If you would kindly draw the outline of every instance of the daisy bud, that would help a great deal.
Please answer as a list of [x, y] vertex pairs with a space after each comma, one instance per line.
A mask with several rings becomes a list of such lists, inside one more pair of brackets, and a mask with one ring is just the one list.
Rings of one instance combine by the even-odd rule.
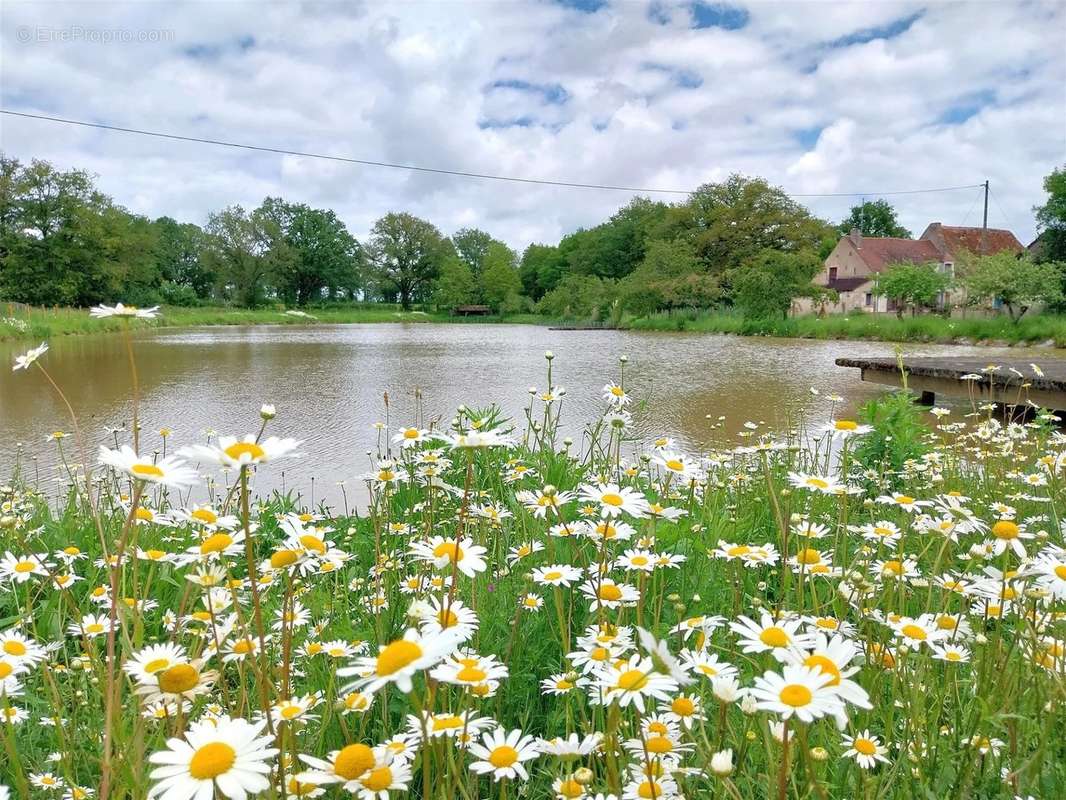
[[680, 595], [676, 593], [672, 593], [668, 595], [666, 599], [672, 603], [678, 603], [681, 599]]
[[974, 640], [977, 644], [982, 645], [987, 644], [988, 640], [984, 634], [978, 633], [974, 638]]
[[675, 611], [679, 614], [684, 613], [686, 606], [682, 603], [675, 603], [673, 607]]
[[574, 440], [570, 437], [565, 437], [563, 440], [563, 444], [567, 447], [573, 446], [572, 445]]
[[828, 757], [828, 751], [824, 748], [819, 746], [811, 747], [809, 752], [812, 759], [819, 762], [825, 761]]
[[554, 357], [554, 355], [552, 351], [548, 350], [549, 351], [545, 351], [544, 356], [547, 360], [551, 361]]
[[699, 602], [702, 600], [701, 596], [697, 593], [692, 594], [692, 602], [697, 603], [695, 602]]
[[727, 777], [733, 772], [732, 753], [732, 749], [727, 749], [713, 754], [711, 760], [711, 769], [714, 774], [720, 777]]
[[712, 690], [716, 698], [722, 703], [727, 704], [735, 702], [740, 695], [740, 689], [737, 681], [733, 678], [716, 677], [712, 681]]
[[747, 694], [740, 702], [740, 707], [743, 713], [748, 715], [752, 715], [756, 713], [758, 709], [756, 697]]
[[9, 528], [13, 529], [16, 525], [17, 521], [16, 517], [12, 515], [5, 515], [0, 518], [0, 528]]
[[261, 418], [265, 421], [273, 419], [276, 415], [276, 410], [274, 404], [265, 404], [261, 406], [260, 413]]
[[782, 489], [779, 494], [783, 497], [789, 497], [791, 494], [791, 490], [787, 489]]
[[750, 742], [754, 741], [758, 738], [754, 730], [750, 730], [746, 732], [746, 739]]
[[546, 484], [542, 490], [542, 494], [547, 497], [551, 497], [556, 495], [558, 491], [557, 487], [550, 484]]
[[620, 363], [624, 363], [623, 364], [628, 362], [628, 356], [626, 355], [621, 355], [619, 358]]
[[534, 386], [530, 386], [528, 389], [528, 393], [534, 396], [537, 392], [537, 388]]
[[574, 772], [572, 778], [575, 782], [582, 786], [590, 785], [593, 781], [595, 776], [592, 770], [586, 767], [582, 767]]

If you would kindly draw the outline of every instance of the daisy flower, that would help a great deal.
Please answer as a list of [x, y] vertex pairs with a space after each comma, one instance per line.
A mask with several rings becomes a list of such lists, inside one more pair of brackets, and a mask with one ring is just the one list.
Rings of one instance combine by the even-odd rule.
[[373, 692], [389, 683], [395, 683], [402, 692], [410, 692], [412, 688], [412, 679], [415, 674], [436, 665], [453, 651], [457, 643], [454, 636], [442, 633], [431, 637], [423, 637], [414, 629], [408, 629], [403, 638], [396, 640], [381, 648], [378, 655], [358, 658], [353, 666], [338, 669], [337, 675], [341, 677], [358, 676], [356, 680], [344, 688], [345, 693], [352, 690]]
[[836, 715], [842, 711], [842, 702], [833, 690], [827, 687], [833, 677], [818, 669], [787, 664], [781, 673], [766, 671], [762, 677], [756, 677], [751, 693], [758, 709], [777, 714], [787, 720], [794, 716], [803, 722], [810, 722], [827, 715]]
[[503, 778], [528, 780], [529, 775], [522, 763], [536, 758], [541, 754], [536, 744], [534, 737], [524, 734], [518, 729], [507, 732], [502, 728], [498, 728], [494, 731], [482, 735], [480, 742], [471, 743], [468, 750], [476, 760], [469, 766], [472, 771], [479, 774], [491, 774], [494, 780], [498, 781]]
[[405, 449], [416, 446], [426, 439], [428, 431], [411, 426], [403, 429], [392, 437], [392, 442], [401, 445], [401, 448]]
[[557, 737], [550, 739], [538, 739], [537, 746], [542, 754], [554, 756], [565, 762], [575, 760], [599, 751], [602, 747], [604, 739], [604, 734], [597, 732], [583, 736], [573, 732], [566, 737]]
[[155, 306], [148, 308], [139, 308], [135, 306], [127, 306], [120, 302], [113, 306], [101, 305], [95, 306], [90, 309], [90, 316], [93, 318], [108, 318], [112, 317], [148, 319], [155, 318], [158, 314], [159, 306]]
[[220, 437], [217, 445], [194, 445], [183, 448], [177, 453], [186, 458], [206, 461], [216, 463], [224, 467], [239, 468], [271, 462], [286, 457], [295, 456], [294, 451], [303, 443], [297, 439], [272, 437], [257, 442], [255, 435], [248, 434], [242, 440], [232, 436]]
[[29, 580], [34, 576], [48, 576], [47, 554], [31, 554], [23, 556], [16, 556], [8, 550], [0, 561], [0, 578], [18, 583], [23, 583]]
[[210, 798], [216, 791], [232, 800], [243, 800], [249, 794], [257, 794], [269, 788], [270, 763], [279, 750], [271, 746], [274, 737], [261, 735], [267, 720], [252, 724], [243, 719], [222, 718], [191, 723], [183, 739], [172, 738], [167, 741], [167, 749], [150, 754], [149, 762], [157, 765], [148, 776], [154, 782], [148, 792], [148, 798], [164, 796], [169, 800], [189, 800]]
[[636, 587], [626, 584], [619, 584], [605, 577], [598, 585], [592, 580], [586, 581], [578, 587], [581, 592], [592, 601], [590, 605], [591, 610], [595, 611], [601, 608], [616, 608], [635, 605], [640, 599], [640, 594]]
[[843, 755], [854, 759], [862, 769], [873, 769], [878, 762], [889, 763], [887, 756], [888, 748], [881, 744], [879, 737], [872, 735], [868, 729], [853, 736], [843, 735], [842, 744], [846, 749]]
[[794, 472], [790, 472], [788, 476], [791, 485], [795, 488], [799, 488], [808, 489], [827, 494], [833, 494], [837, 493], [845, 487], [834, 477]]
[[624, 391], [623, 387], [617, 384], [611, 383], [604, 386], [602, 390], [603, 399], [616, 408], [623, 408], [630, 403], [630, 396]]
[[621, 487], [613, 483], [601, 483], [596, 485], [584, 485], [579, 488], [580, 499], [600, 504], [601, 511], [605, 516], [614, 517], [624, 513], [637, 518], [646, 516], [649, 510], [649, 504], [643, 494], [629, 487]]
[[758, 624], [747, 616], [740, 616], [736, 622], [730, 622], [730, 629], [739, 636], [738, 643], [744, 653], [772, 652], [780, 661], [789, 648], [806, 647], [812, 642], [812, 637], [805, 633], [801, 633], [802, 618], [776, 620], [768, 613], [764, 612]]
[[606, 704], [615, 702], [623, 708], [633, 704], [642, 714], [645, 710], [645, 698], [660, 700], [668, 700], [678, 689], [678, 684], [672, 677], [657, 673], [652, 660], [635, 654], [624, 661], [603, 667], [596, 676], [598, 691], [591, 699], [594, 704]]
[[41, 345], [28, 351], [24, 354], [16, 357], [14, 362], [13, 371], [27, 369], [36, 361], [48, 351], [49, 347], [48, 343], [42, 343]]
[[992, 525], [990, 531], [992, 535], [992, 554], [997, 556], [1003, 554], [1009, 547], [1018, 558], [1025, 559], [1027, 554], [1022, 540], [1034, 538], [1034, 534], [1026, 531], [1024, 527], [1009, 519], [1001, 519]]
[[832, 420], [824, 427], [824, 432], [829, 434], [836, 438], [847, 438], [851, 436], [866, 434], [873, 430], [872, 426], [860, 424], [853, 420], [845, 419]]
[[414, 542], [411, 547], [411, 553], [417, 559], [430, 563], [438, 570], [454, 566], [458, 571], [471, 578], [488, 568], [483, 557], [487, 551], [484, 546], [477, 545], [467, 536], [458, 540], [437, 535], [426, 541]]
[[180, 459], [173, 457], [166, 457], [154, 462], [141, 457], [129, 445], [123, 445], [119, 450], [112, 450], [101, 444], [98, 457], [100, 463], [127, 473], [134, 479], [148, 483], [158, 484], [174, 488], [185, 488], [198, 482], [199, 478], [195, 470], [184, 465]]
[[537, 568], [532, 571], [533, 581], [539, 585], [548, 586], [561, 586], [568, 587], [582, 577], [582, 570], [569, 564], [556, 564]]
[[318, 785], [340, 783], [345, 790], [352, 792], [358, 788], [357, 779], [366, 774], [377, 765], [377, 758], [373, 750], [364, 743], [352, 743], [339, 750], [330, 752], [326, 760], [303, 754], [298, 757], [312, 768], [296, 774], [296, 780]]

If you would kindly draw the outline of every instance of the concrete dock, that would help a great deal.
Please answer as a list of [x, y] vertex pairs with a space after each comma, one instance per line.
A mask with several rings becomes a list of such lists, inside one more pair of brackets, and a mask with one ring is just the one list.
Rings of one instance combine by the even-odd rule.
[[[1005, 405], [1033, 405], [1057, 411], [1066, 411], [1066, 358], [1043, 358], [1033, 362], [1010, 358], [1006, 359], [965, 357], [903, 358], [909, 388], [920, 395], [922, 404], [932, 405], [938, 395], [971, 399], [976, 403], [994, 402]], [[838, 358], [835, 362], [838, 366], [858, 368], [864, 381], [891, 386], [903, 386], [899, 364], [895, 358]]]

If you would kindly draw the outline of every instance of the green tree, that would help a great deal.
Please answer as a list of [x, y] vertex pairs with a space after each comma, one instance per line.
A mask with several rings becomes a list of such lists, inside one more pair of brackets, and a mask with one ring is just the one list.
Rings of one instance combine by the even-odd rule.
[[206, 231], [209, 237], [204, 256], [207, 267], [215, 274], [220, 296], [232, 299], [245, 307], [253, 307], [261, 303], [266, 294], [264, 290], [272, 276], [275, 264], [281, 257], [277, 244], [282, 237], [277, 222], [259, 210], [249, 213], [239, 205], [233, 205], [209, 215]]
[[467, 262], [457, 255], [450, 255], [444, 259], [434, 290], [433, 301], [438, 308], [453, 310], [459, 306], [474, 303], [477, 299], [477, 284], [473, 273]]
[[485, 259], [491, 245], [497, 241], [487, 232], [474, 228], [462, 228], [451, 237], [452, 243], [459, 258], [467, 264], [476, 280], [480, 280], [485, 263]]
[[403, 309], [409, 309], [414, 299], [428, 295], [445, 257], [454, 250], [433, 224], [407, 213], [389, 213], [377, 221], [372, 229], [367, 254], [381, 290], [385, 295], [398, 296]]
[[1019, 321], [1029, 309], [1038, 304], [1050, 305], [1060, 302], [1063, 297], [1062, 283], [1065, 265], [1055, 262], [1036, 262], [1027, 253], [1019, 257], [1008, 251], [984, 256], [966, 256], [960, 263], [961, 282], [967, 291], [968, 301], [972, 304], [1000, 300], [1013, 322]]
[[1035, 256], [1042, 261], [1066, 262], [1066, 166], [1054, 170], [1044, 179], [1043, 186], [1048, 195], [1046, 202], [1042, 205], [1034, 208], [1038, 230], [1040, 234], [1039, 244]]
[[558, 246], [537, 244], [530, 244], [523, 253], [520, 264], [519, 273], [524, 293], [536, 301], [558, 284], [566, 268], [566, 261]]
[[537, 305], [537, 311], [551, 317], [562, 318], [599, 319], [607, 316], [617, 296], [617, 283], [593, 276], [569, 274], [563, 277], [556, 287], [544, 295]]
[[650, 241], [640, 265], [620, 283], [623, 306], [629, 312], [644, 315], [661, 309], [707, 307], [717, 302], [722, 296], [717, 278], [705, 274], [691, 242], [685, 239]]
[[873, 201], [866, 201], [851, 208], [849, 216], [840, 223], [838, 230], [841, 235], [847, 235], [853, 229], [857, 229], [865, 236], [875, 237], [912, 238], [911, 232], [899, 224], [895, 210], [886, 200], [880, 199]]
[[275, 252], [276, 280], [279, 296], [288, 302], [302, 306], [320, 299], [326, 294], [332, 297], [342, 292], [352, 295], [360, 284], [358, 265], [361, 253], [358, 243], [333, 211], [312, 208], [304, 204], [287, 203], [280, 198], [266, 198], [259, 212], [271, 221], [281, 240], [270, 245]]
[[201, 227], [191, 223], [180, 223], [169, 217], [159, 217], [154, 223], [157, 238], [155, 255], [162, 280], [176, 286], [189, 288], [197, 298], [208, 298], [215, 278], [204, 263], [203, 257], [207, 244], [207, 235]]
[[712, 275], [725, 274], [724, 282], [728, 283], [728, 274], [751, 260], [767, 249], [794, 252], [805, 250], [817, 250], [823, 238], [833, 232], [828, 224], [812, 216], [806, 208], [792, 200], [782, 189], [771, 185], [763, 179], [733, 175], [723, 182], [706, 184], [698, 188], [682, 206], [675, 207], [661, 229], [685, 236], [692, 242], [697, 256], [703, 263], [705, 272]]
[[122, 250], [123, 227], [119, 218], [123, 212], [95, 189], [90, 175], [82, 170], [59, 171], [47, 162], [35, 160], [27, 166], [5, 158], [2, 174], [0, 205], [0, 296], [12, 300], [35, 304], [84, 305], [116, 297], [121, 289], [114, 271], [118, 264], [116, 257]]
[[485, 253], [483, 270], [481, 277], [481, 294], [486, 304], [498, 313], [506, 303], [521, 291], [522, 283], [515, 266], [516, 256], [512, 250], [502, 243], [493, 241]]
[[649, 239], [661, 228], [669, 208], [664, 204], [639, 197], [620, 209], [607, 221], [590, 229], [580, 230], [564, 238], [567, 244], [559, 246], [566, 252], [567, 266], [570, 272], [614, 279], [622, 278], [634, 271], [643, 260]]
[[787, 253], [768, 249], [759, 254], [752, 262], [737, 270], [733, 277], [734, 302], [746, 317], [761, 319], [787, 316], [795, 297], [810, 295], [816, 291], [810, 282], [822, 267], [822, 263], [814, 252]]
[[941, 271], [937, 263], [927, 263], [898, 262], [891, 265], [881, 273], [875, 286], [875, 294], [885, 296], [896, 304], [897, 317], [902, 318], [904, 310], [909, 306], [914, 314], [918, 308], [930, 306], [934, 304], [939, 294], [947, 289], [950, 283], [948, 275]]

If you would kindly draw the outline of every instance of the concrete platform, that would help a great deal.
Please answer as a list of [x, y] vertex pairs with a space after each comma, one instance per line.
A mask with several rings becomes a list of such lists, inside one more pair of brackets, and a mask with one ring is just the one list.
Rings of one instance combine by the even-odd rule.
[[[1045, 358], [1032, 362], [1015, 359], [985, 359], [970, 357], [928, 357], [924, 358], [903, 358], [908, 388], [920, 394], [922, 404], [933, 405], [936, 394], [971, 399], [976, 403], [992, 402], [1013, 406], [1035, 404], [1040, 407], [1066, 412], [1066, 358]], [[858, 368], [864, 381], [891, 386], [903, 386], [898, 362], [892, 358], [838, 358], [835, 362], [838, 366]], [[999, 366], [997, 371], [983, 372], [989, 366]]]

